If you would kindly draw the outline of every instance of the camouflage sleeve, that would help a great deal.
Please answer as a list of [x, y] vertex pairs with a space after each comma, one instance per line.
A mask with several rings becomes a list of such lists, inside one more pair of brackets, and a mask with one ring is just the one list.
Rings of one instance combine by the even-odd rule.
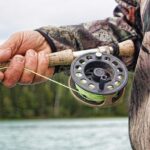
[[[139, 32], [141, 21], [137, 20], [140, 10], [139, 12], [139, 7], [137, 3], [135, 1], [131, 0], [132, 2], [133, 3], [127, 2], [130, 0], [123, 0], [125, 1], [117, 0], [116, 0], [118, 4], [114, 11], [114, 17], [105, 19], [106, 20], [99, 20], [91, 22], [79, 24], [79, 25], [64, 26], [58, 27], [48, 26], [37, 29], [47, 40], [51, 47], [53, 51], [59, 51], [70, 48], [76, 51], [83, 49], [95, 48], [96, 47], [105, 45], [109, 45], [112, 43], [117, 43], [128, 39], [132, 39], [136, 41], [136, 46], [139, 41], [140, 41], [141, 35], [141, 33]], [[126, 64], [129, 69], [132, 69], [135, 65], [136, 60], [135, 57], [131, 57], [133, 58], [121, 58]], [[69, 67], [63, 66], [62, 66], [58, 68], [57, 67], [56, 72], [64, 71], [66, 72], [67, 71]], [[134, 39], [139, 39], [137, 40]]]

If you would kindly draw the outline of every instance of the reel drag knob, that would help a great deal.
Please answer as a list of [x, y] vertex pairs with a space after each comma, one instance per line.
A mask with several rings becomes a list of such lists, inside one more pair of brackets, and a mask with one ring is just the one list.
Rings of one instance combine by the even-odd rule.
[[128, 79], [128, 73], [125, 65], [117, 58], [111, 55], [106, 54], [102, 54], [99, 58], [96, 53], [88, 53], [90, 54], [86, 54], [79, 57], [74, 60], [71, 66], [71, 76], [69, 80], [69, 85], [72, 89], [76, 89], [78, 91], [76, 92], [72, 90], [71, 91], [71, 92], [75, 97], [78, 100], [88, 105], [93, 106], [106, 107], [111, 106], [117, 103], [119, 99], [122, 95]]

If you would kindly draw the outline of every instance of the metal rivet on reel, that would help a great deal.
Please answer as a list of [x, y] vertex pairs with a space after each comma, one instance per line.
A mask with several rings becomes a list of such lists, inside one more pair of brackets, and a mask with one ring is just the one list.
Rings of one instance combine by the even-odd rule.
[[69, 81], [69, 86], [72, 88], [77, 90], [79, 92], [71, 91], [74, 96], [79, 100], [83, 102], [88, 105], [104, 107], [110, 106], [117, 102], [118, 99], [120, 98], [127, 83], [128, 77], [128, 75], [126, 67], [119, 59], [111, 55], [98, 53], [89, 53], [91, 54], [86, 54], [75, 59], [72, 64], [71, 67], [71, 77]]

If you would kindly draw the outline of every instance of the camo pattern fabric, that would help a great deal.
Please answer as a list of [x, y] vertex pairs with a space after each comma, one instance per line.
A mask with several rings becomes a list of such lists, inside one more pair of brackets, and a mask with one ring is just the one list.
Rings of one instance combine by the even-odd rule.
[[[64, 26], [58, 27], [48, 26], [37, 29], [37, 31], [39, 31], [47, 36], [51, 39], [57, 50], [57, 51], [61, 51], [67, 49], [72, 49], [75, 51], [86, 49], [95, 48], [99, 46], [108, 45], [112, 43], [116, 43], [129, 39], [133, 39], [136, 41], [137, 45], [141, 42], [142, 36], [140, 15], [140, 11], [139, 2], [138, 4], [136, 0], [115, 0], [118, 4], [114, 11], [114, 17], [108, 18], [104, 20], [98, 20], [86, 23], [84, 23], [77, 25]], [[137, 55], [138, 53], [138, 48], [135, 57], [129, 57], [127, 58], [123, 57], [121, 58], [125, 63], [128, 68], [128, 69], [132, 69], [135, 67]], [[58, 72], [62, 71], [66, 72], [69, 70], [69, 66], [60, 66]]]
[[134, 79], [131, 97], [130, 99], [129, 116], [129, 121], [130, 137], [132, 148], [134, 150], [149, 150], [150, 148], [150, 122], [149, 117], [150, 109], [150, 0], [139, 0], [141, 15], [143, 34], [143, 38], [141, 46], [141, 49], [138, 58], [137, 64], [136, 66]]

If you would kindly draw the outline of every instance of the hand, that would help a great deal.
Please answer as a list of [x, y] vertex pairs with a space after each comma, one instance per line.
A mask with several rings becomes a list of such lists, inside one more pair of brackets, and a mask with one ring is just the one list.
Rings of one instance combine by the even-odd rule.
[[54, 72], [54, 68], [50, 68], [48, 67], [49, 63], [49, 59], [46, 55], [50, 53], [51, 53], [51, 49], [45, 39], [41, 34], [36, 31], [26, 31], [22, 32], [18, 32], [13, 34], [6, 42], [1, 45], [0, 46], [0, 62], [5, 62], [10, 61], [10, 64], [8, 68], [5, 72], [0, 72], [0, 79], [6, 87], [12, 87], [16, 85], [17, 83], [22, 84], [30, 84], [43, 82], [44, 80], [40, 77], [24, 69], [25, 68], [29, 69], [47, 77], [51, 77], [52, 76]]

